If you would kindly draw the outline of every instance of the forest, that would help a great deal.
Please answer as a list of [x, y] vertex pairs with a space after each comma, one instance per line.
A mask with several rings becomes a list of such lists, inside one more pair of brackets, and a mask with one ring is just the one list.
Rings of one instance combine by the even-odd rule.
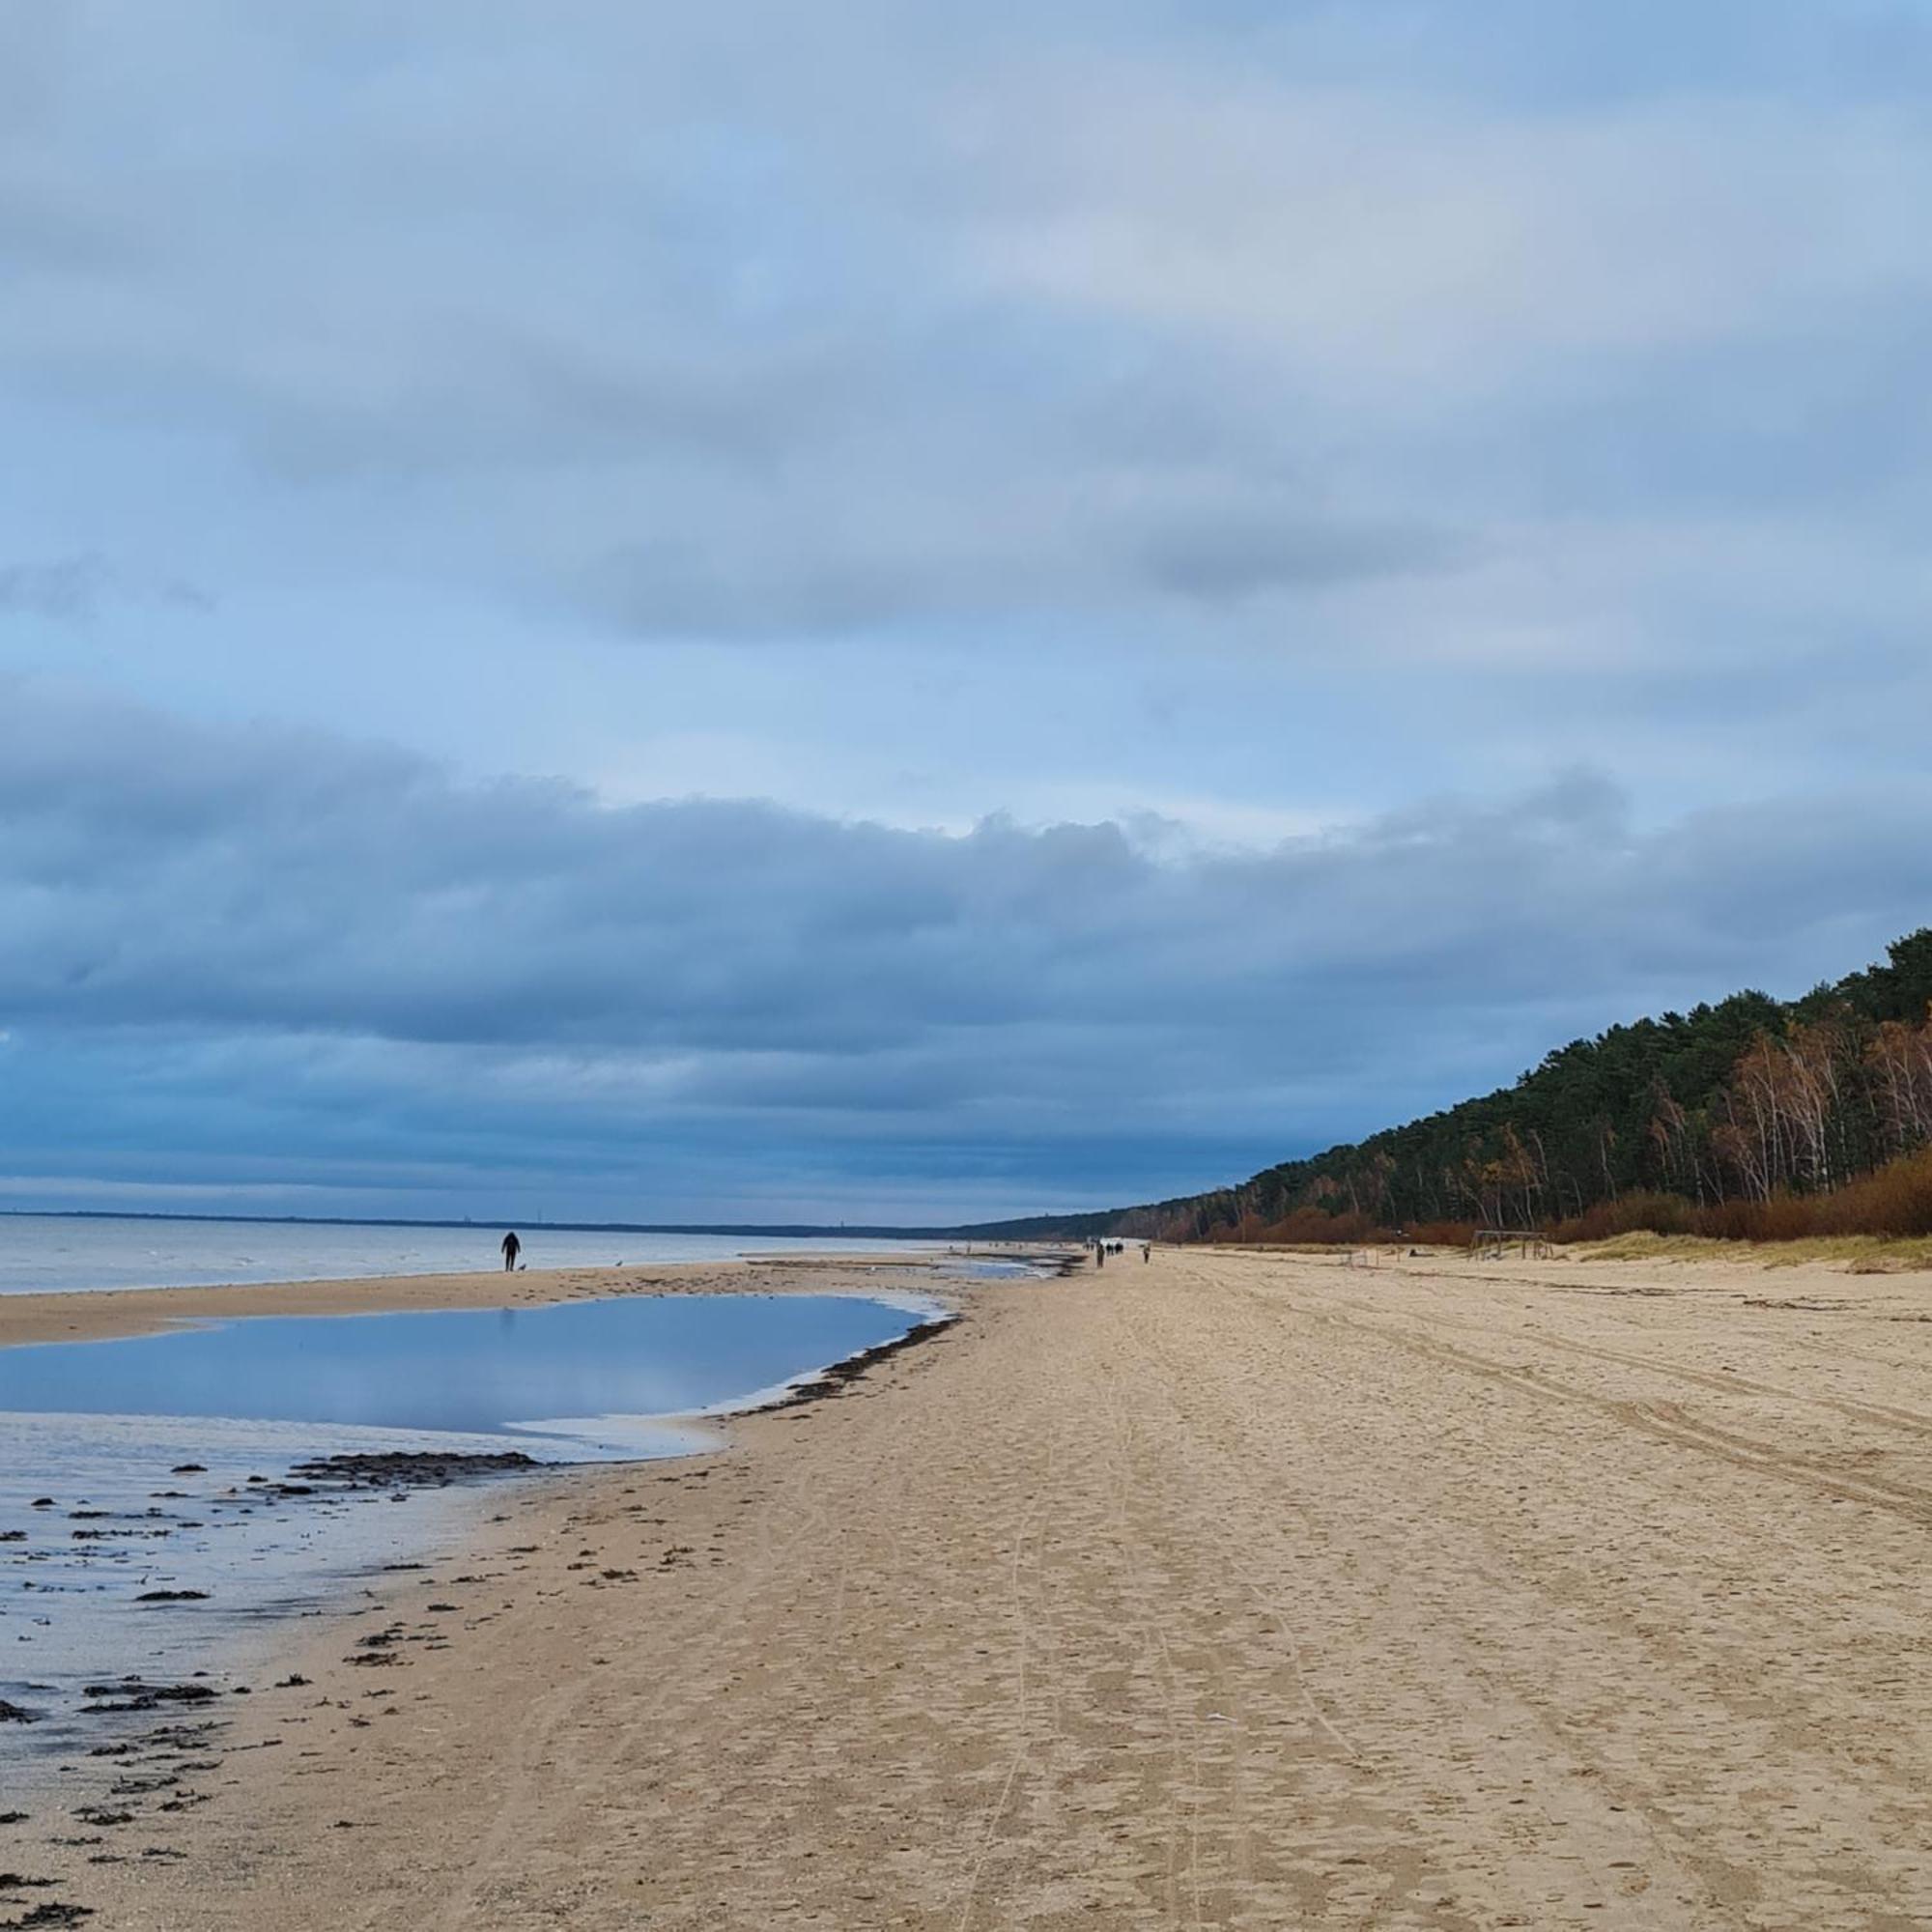
[[1267, 1168], [1236, 1186], [1060, 1224], [1064, 1229], [1186, 1241], [1360, 1241], [1378, 1234], [1424, 1241], [1466, 1239], [1477, 1227], [1546, 1231], [1560, 1240], [1601, 1237], [1639, 1229], [1765, 1239], [1845, 1234], [1932, 1236], [1932, 927], [1892, 943], [1886, 961], [1786, 1003], [1754, 991], [1625, 1025], [1555, 1049], [1512, 1086], [1350, 1144]]

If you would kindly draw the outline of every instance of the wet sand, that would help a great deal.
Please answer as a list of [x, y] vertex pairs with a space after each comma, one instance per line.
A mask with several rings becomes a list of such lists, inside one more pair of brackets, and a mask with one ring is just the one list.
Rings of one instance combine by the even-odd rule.
[[1932, 1921], [1932, 1278], [1667, 1264], [1340, 1262], [1169, 1251], [1060, 1281], [973, 1287], [962, 1322], [813, 1405], [741, 1421], [719, 1456], [506, 1483], [474, 1548], [426, 1573], [385, 1577], [362, 1614], [327, 1622], [288, 1662], [304, 1682], [222, 1701], [179, 1812], [131, 1797], [128, 1823], [91, 1830], [51, 1815], [0, 1829], [0, 1867], [62, 1881], [47, 1892], [126, 1927], [1340, 1926], [1901, 1927]]
[[343, 1280], [0, 1295], [0, 1344], [92, 1340], [155, 1332], [174, 1322], [271, 1315], [294, 1316], [531, 1305], [638, 1293], [864, 1293], [930, 1285], [932, 1264], [947, 1257], [904, 1256], [760, 1258], [713, 1262], [355, 1278]]

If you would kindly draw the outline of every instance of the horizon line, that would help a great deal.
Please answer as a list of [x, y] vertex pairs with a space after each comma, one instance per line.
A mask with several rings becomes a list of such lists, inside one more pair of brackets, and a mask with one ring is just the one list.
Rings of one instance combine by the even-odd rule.
[[163, 1222], [213, 1222], [226, 1224], [457, 1229], [479, 1228], [534, 1228], [565, 1232], [781, 1237], [832, 1236], [866, 1238], [934, 1238], [974, 1235], [987, 1230], [1036, 1223], [1049, 1223], [1121, 1211], [1115, 1208], [1013, 1215], [986, 1221], [916, 1226], [879, 1223], [639, 1223], [612, 1221], [479, 1219], [475, 1217], [338, 1216], [97, 1208], [0, 1208], [0, 1218], [129, 1219]]

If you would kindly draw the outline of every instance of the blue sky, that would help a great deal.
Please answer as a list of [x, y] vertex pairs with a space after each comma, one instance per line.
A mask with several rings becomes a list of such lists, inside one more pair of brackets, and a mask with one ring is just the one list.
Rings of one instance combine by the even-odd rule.
[[1496, 1084], [1577, 1032], [1750, 983], [1794, 992], [1931, 918], [1927, 562], [1932, 27], [1918, 6], [1440, 4], [632, 7], [0, 5], [0, 1200], [41, 1205], [713, 1218], [964, 1216], [1111, 1203], [1200, 1186]]

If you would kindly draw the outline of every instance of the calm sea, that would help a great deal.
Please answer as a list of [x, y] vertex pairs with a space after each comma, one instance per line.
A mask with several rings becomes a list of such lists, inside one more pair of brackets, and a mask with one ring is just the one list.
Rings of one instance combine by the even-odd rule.
[[[346, 1223], [314, 1224], [0, 1215], [0, 1293], [274, 1282], [470, 1271], [498, 1267], [501, 1227], [399, 1227]], [[532, 1268], [724, 1260], [742, 1254], [944, 1252], [946, 1243], [860, 1240], [822, 1236], [808, 1238], [597, 1233], [522, 1226], [523, 1263]]]

